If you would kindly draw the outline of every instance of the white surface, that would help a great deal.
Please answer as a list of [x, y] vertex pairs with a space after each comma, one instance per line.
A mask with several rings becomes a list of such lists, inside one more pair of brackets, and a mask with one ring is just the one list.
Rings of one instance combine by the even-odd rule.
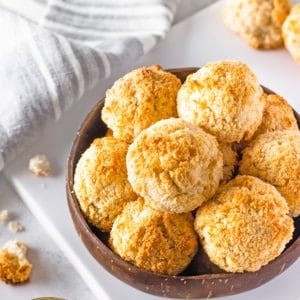
[[[97, 264], [82, 244], [74, 229], [68, 210], [65, 193], [65, 172], [68, 154], [77, 129], [88, 111], [95, 102], [103, 96], [105, 91], [120, 74], [116, 74], [113, 78], [105, 82], [102, 86], [90, 91], [79, 104], [74, 106], [60, 122], [46, 127], [40, 141], [38, 142], [5, 170], [6, 175], [10, 178], [15, 187], [34, 214], [70, 260], [99, 299], [110, 299], [117, 300], [127, 298], [134, 299], [159, 299], [161, 298], [142, 293], [124, 284], [109, 274]], [[296, 64], [285, 49], [260, 52], [249, 48], [242, 40], [223, 25], [220, 14], [222, 3], [216, 4], [177, 25], [162, 43], [134, 67], [156, 63], [160, 63], [164, 68], [171, 68], [185, 66], [201, 66], [210, 60], [229, 59], [239, 59], [249, 64], [259, 78], [260, 82], [286, 98], [296, 110], [300, 111], [300, 106], [298, 99], [300, 92], [300, 65]], [[256, 289], [230, 298], [235, 300], [262, 299], [275, 299], [300, 300], [300, 287], [298, 283], [300, 264], [299, 260], [293, 266], [270, 282]], [[28, 159], [37, 153], [45, 153], [50, 157], [54, 170], [54, 177], [42, 179], [32, 176], [27, 170]]]
[[13, 286], [0, 283], [0, 300], [28, 300], [36, 297], [47, 296], [54, 296], [72, 300], [93, 300], [95, 298], [82, 279], [78, 274], [62, 252], [44, 232], [43, 228], [39, 224], [35, 218], [31, 215], [22, 201], [2, 175], [0, 175], [0, 211], [7, 208], [11, 220], [16, 220], [24, 227], [23, 231], [16, 233], [9, 231], [7, 227], [7, 223], [0, 223], [0, 244], [2, 245], [9, 240], [18, 240], [24, 242], [28, 245], [28, 249], [27, 258], [33, 265], [30, 281], [22, 285]]

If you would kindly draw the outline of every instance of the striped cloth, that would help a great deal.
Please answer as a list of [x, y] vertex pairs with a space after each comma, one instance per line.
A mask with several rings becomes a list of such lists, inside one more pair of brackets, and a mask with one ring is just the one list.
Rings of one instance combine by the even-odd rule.
[[0, 170], [4, 168], [5, 164], [17, 156], [24, 148], [30, 144], [43, 124], [50, 119], [59, 119], [66, 110], [88, 90], [104, 79], [108, 77], [126, 63], [133, 62], [156, 45], [159, 40], [164, 37], [170, 28], [179, 0], [0, 0], [0, 152]]

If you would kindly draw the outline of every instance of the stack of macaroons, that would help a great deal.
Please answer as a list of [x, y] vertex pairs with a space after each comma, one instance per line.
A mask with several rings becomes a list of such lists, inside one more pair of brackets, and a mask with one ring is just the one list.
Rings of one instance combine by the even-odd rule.
[[276, 95], [266, 95], [253, 71], [244, 62], [223, 60], [209, 63], [196, 72], [189, 75], [183, 83], [172, 73], [162, 70], [160, 66], [143, 67], [127, 74], [118, 80], [107, 92], [102, 117], [108, 128], [108, 135], [97, 138], [82, 155], [77, 164], [74, 177], [74, 191], [82, 211], [88, 222], [104, 232], [109, 232], [109, 244], [112, 250], [125, 260], [142, 269], [160, 274], [177, 275], [186, 269], [198, 251], [205, 251], [211, 263], [228, 272], [256, 271], [279, 255], [292, 237], [294, 226], [292, 218], [300, 215], [300, 148], [300, 135], [292, 109], [284, 99]]

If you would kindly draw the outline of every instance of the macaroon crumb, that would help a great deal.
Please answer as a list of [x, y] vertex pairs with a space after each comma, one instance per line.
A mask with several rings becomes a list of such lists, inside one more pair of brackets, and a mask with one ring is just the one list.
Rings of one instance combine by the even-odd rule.
[[32, 266], [26, 258], [27, 246], [26, 244], [18, 241], [8, 241], [3, 246], [0, 251], [0, 280], [6, 283], [11, 284], [16, 284], [25, 282], [29, 280], [30, 275], [32, 268]]
[[17, 221], [9, 221], [7, 225], [8, 229], [12, 232], [16, 233], [20, 231], [23, 231], [24, 227]]
[[9, 215], [8, 210], [4, 209], [5, 210], [1, 210], [0, 213], [0, 222], [3, 223], [7, 222], [9, 218]]
[[28, 168], [34, 175], [43, 177], [47, 177], [51, 175], [51, 168], [50, 163], [47, 156], [43, 154], [38, 154], [30, 159], [29, 162]]

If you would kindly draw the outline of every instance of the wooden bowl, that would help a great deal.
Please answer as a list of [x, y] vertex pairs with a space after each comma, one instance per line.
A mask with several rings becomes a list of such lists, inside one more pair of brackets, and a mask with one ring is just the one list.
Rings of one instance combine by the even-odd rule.
[[[104, 100], [100, 100], [94, 107], [86, 117], [79, 130], [72, 147], [68, 162], [67, 179], [66, 187], [68, 203], [71, 215], [76, 229], [83, 242], [89, 251], [100, 264], [113, 275], [131, 286], [150, 294], [173, 298], [205, 298], [232, 295], [255, 288], [265, 283], [281, 273], [300, 257], [300, 217], [294, 219], [296, 229], [292, 240], [281, 255], [256, 272], [234, 273], [227, 273], [221, 271], [217, 273], [211, 273], [204, 263], [206, 261], [204, 253], [199, 252], [185, 272], [177, 276], [169, 276], [156, 274], [142, 270], [125, 261], [111, 251], [107, 244], [108, 234], [103, 233], [94, 227], [88, 224], [81, 211], [73, 189], [73, 178], [76, 165], [81, 155], [89, 146], [94, 139], [105, 135], [107, 128], [105, 124], [101, 121], [101, 111], [104, 104]], [[176, 75], [183, 82], [188, 74], [195, 72], [198, 68], [169, 69], [169, 71]], [[295, 113], [299, 127], [300, 121], [299, 115]], [[266, 93], [272, 93], [269, 89], [264, 88]]]

